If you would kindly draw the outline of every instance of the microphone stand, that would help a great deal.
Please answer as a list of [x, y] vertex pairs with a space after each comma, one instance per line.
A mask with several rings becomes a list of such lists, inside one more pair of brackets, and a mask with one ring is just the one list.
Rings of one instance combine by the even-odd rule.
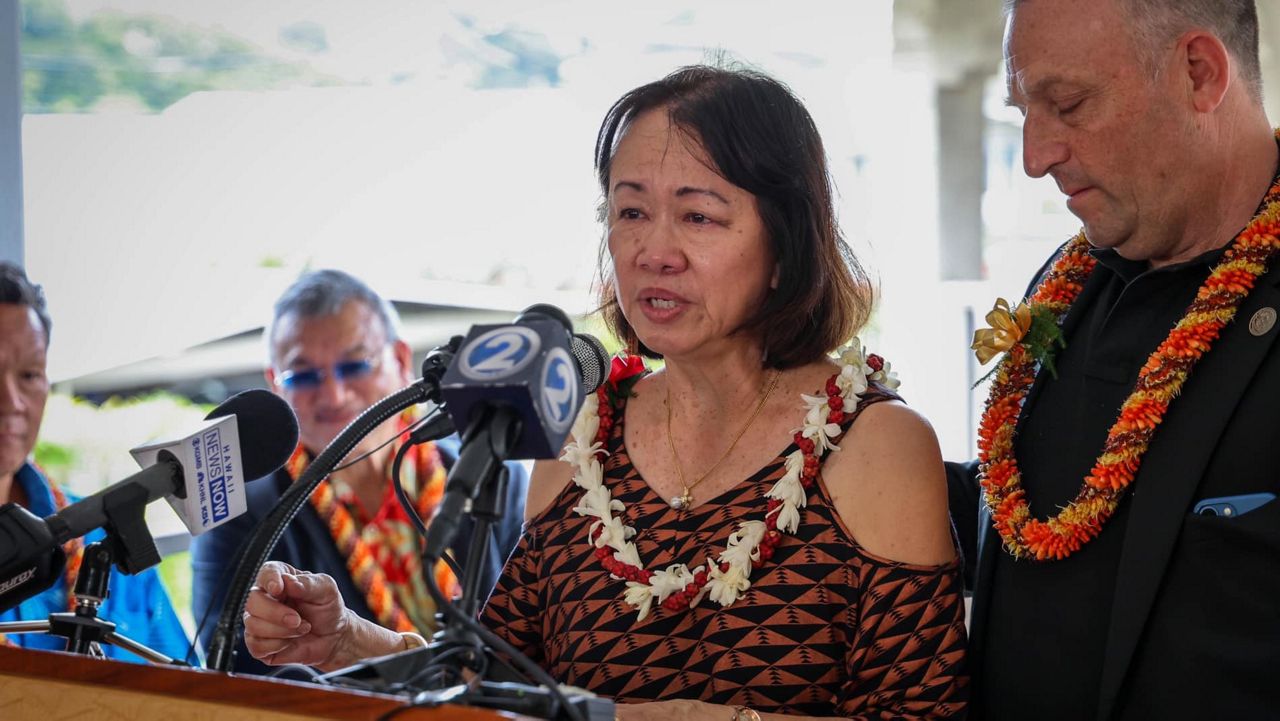
[[[444, 672], [459, 677], [463, 667], [477, 672], [485, 662], [485, 646], [473, 630], [450, 619], [443, 607], [451, 604], [465, 618], [477, 617], [484, 600], [480, 586], [489, 554], [494, 525], [504, 517], [508, 472], [503, 464], [520, 430], [520, 419], [506, 407], [480, 407], [464, 433], [458, 457], [449, 475], [444, 496], [426, 531], [426, 541], [423, 554], [423, 577], [437, 604], [440, 627], [428, 646], [364, 661], [318, 677], [322, 680], [345, 679], [375, 682], [383, 686], [425, 688], [424, 677], [433, 672]], [[432, 569], [457, 532], [463, 516], [469, 514], [473, 519], [469, 550], [460, 580], [462, 594], [455, 602], [436, 594], [438, 589]], [[445, 658], [454, 660], [449, 664], [442, 663]], [[520, 678], [513, 670], [511, 678]]]
[[[476, 619], [485, 598], [481, 598], [481, 581], [488, 558], [494, 526], [504, 518], [508, 472], [504, 465], [520, 433], [522, 424], [518, 415], [506, 406], [485, 407], [473, 414], [472, 422], [465, 432], [457, 461], [451, 471], [445, 497], [428, 530], [423, 556], [424, 572], [432, 569], [455, 536], [463, 516], [469, 514], [473, 521], [470, 543], [461, 585], [462, 595], [452, 603], [441, 593], [436, 600], [443, 623], [433, 638], [430, 655], [438, 660], [453, 659], [454, 670], [465, 668], [479, 672], [487, 666], [485, 645], [471, 624], [461, 623], [456, 619]], [[447, 612], [450, 605], [455, 613]]]
[[103, 512], [107, 519], [105, 540], [88, 544], [84, 551], [82, 566], [78, 572], [73, 592], [76, 603], [73, 611], [52, 613], [45, 621], [20, 621], [0, 623], [0, 633], [19, 633], [42, 632], [67, 638], [67, 652], [103, 658], [101, 643], [113, 644], [153, 663], [176, 665], [185, 664], [115, 632], [116, 624], [99, 618], [97, 614], [102, 603], [109, 595], [110, 568], [115, 565], [132, 574], [158, 564], [160, 557], [144, 519], [144, 509], [148, 499], [146, 490], [137, 486], [122, 486], [103, 495]]
[[[508, 711], [537, 718], [594, 721], [614, 718], [614, 704], [607, 699], [578, 695], [568, 697], [546, 672], [475, 621], [484, 600], [481, 596], [481, 579], [488, 557], [493, 526], [504, 518], [508, 474], [504, 464], [521, 432], [521, 422], [517, 412], [504, 405], [487, 405], [477, 408], [465, 433], [459, 456], [449, 476], [445, 495], [427, 530], [423, 564], [426, 584], [440, 612], [441, 626], [428, 646], [368, 660], [322, 676], [317, 680], [380, 687], [387, 690], [417, 692], [412, 704], [428, 706], [451, 703]], [[457, 531], [464, 514], [473, 517], [473, 528], [463, 577], [461, 597], [454, 602], [444, 596], [431, 572]], [[504, 678], [512, 680], [528, 677], [541, 685], [485, 681], [494, 662], [506, 670]], [[493, 650], [497, 648], [525, 671], [523, 675]], [[460, 683], [468, 671], [475, 675], [470, 682]]]
[[[463, 668], [486, 671], [491, 658], [508, 668], [512, 667], [490, 650], [490, 646], [504, 655], [541, 687], [477, 680], [465, 686], [420, 693], [413, 704], [464, 703], [571, 721], [602, 721], [615, 718], [611, 700], [578, 695], [570, 701], [546, 672], [499, 637], [478, 624], [474, 617], [483, 599], [479, 598], [480, 576], [494, 522], [502, 517], [506, 474], [503, 465], [520, 436], [521, 424], [517, 411], [505, 405], [487, 403], [472, 413], [458, 458], [448, 480], [445, 495], [427, 530], [423, 564], [426, 585], [446, 621], [427, 653], [422, 648], [401, 653], [426, 661], [413, 676], [441, 667], [446, 657], [453, 658], [453, 672], [461, 677]], [[207, 668], [226, 671], [231, 669], [242, 613], [257, 572], [309, 495], [364, 436], [399, 411], [427, 400], [441, 404], [440, 381], [464, 338], [456, 335], [447, 347], [438, 348], [426, 357], [422, 379], [376, 403], [351, 422], [304, 471], [255, 531], [241, 553], [210, 647]], [[478, 505], [484, 508], [472, 545], [479, 552], [470, 557], [462, 578], [468, 612], [459, 611], [443, 594], [430, 571], [456, 533], [463, 514]], [[316, 678], [320, 681], [358, 679], [362, 670], [377, 669], [383, 657]], [[449, 646], [438, 656], [431, 653], [445, 645]]]

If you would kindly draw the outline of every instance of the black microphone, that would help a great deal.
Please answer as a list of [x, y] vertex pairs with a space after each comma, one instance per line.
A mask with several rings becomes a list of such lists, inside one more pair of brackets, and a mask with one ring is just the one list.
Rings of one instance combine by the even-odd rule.
[[[486, 355], [508, 352], [496, 345], [479, 352], [472, 345], [487, 330], [519, 328], [514, 325], [477, 327], [464, 339], [461, 335], [426, 355], [420, 381], [377, 402], [352, 421], [316, 458], [285, 493], [246, 543], [227, 591], [224, 606], [210, 644], [207, 668], [231, 671], [237, 628], [256, 574], [313, 490], [357, 443], [381, 423], [408, 407], [428, 401], [443, 405], [459, 428], [474, 432], [484, 426], [484, 416], [489, 414], [482, 406], [499, 406], [520, 425], [511, 408], [521, 408], [532, 417], [537, 416], [527, 379], [522, 386], [502, 377], [487, 389], [475, 387], [480, 382], [456, 375], [472, 351], [476, 351], [470, 362], [485, 367]], [[519, 318], [524, 325], [539, 324], [532, 332], [541, 346], [544, 333], [553, 347], [577, 349], [568, 353], [579, 395], [594, 391], [605, 376], [608, 361], [598, 341], [587, 336], [571, 340], [569, 318], [552, 306], [532, 306]], [[472, 443], [473, 453], [460, 455], [448, 482], [456, 489], [447, 493], [431, 523], [437, 537], [426, 542], [429, 548], [446, 548], [457, 529], [465, 502], [476, 495], [478, 482], [493, 466], [480, 452], [481, 444]], [[416, 442], [440, 437], [454, 430], [442, 420], [424, 425], [414, 436]], [[514, 403], [494, 402], [495, 388], [506, 383]], [[528, 341], [528, 328], [513, 331], [512, 342]], [[571, 425], [577, 407], [562, 409], [560, 415], [568, 417]], [[451, 376], [455, 378], [455, 387], [446, 394], [444, 388]], [[476, 424], [468, 423], [474, 410], [480, 409]], [[563, 434], [546, 457], [558, 450], [563, 441]], [[544, 448], [551, 445], [545, 436], [541, 442]], [[491, 364], [505, 366], [501, 357]], [[573, 364], [573, 355], [579, 356], [578, 366]]]
[[[234, 423], [211, 424], [176, 441], [147, 448], [155, 462], [133, 475], [42, 519], [13, 502], [0, 507], [0, 611], [6, 610], [52, 585], [60, 575], [66, 560], [61, 545], [111, 522], [108, 506], [126, 496], [140, 508], [161, 497], [168, 498], [193, 534], [198, 534], [245, 512], [242, 483], [272, 473], [286, 462], [298, 442], [297, 418], [284, 400], [266, 390], [251, 390], [233, 396], [206, 416], [207, 421], [234, 415]], [[124, 569], [132, 574], [142, 570], [144, 566]], [[180, 456], [197, 459], [185, 465]]]
[[607, 358], [599, 341], [586, 335], [574, 336], [569, 318], [557, 307], [539, 303], [523, 311], [511, 325], [473, 325], [441, 381], [440, 390], [446, 409], [458, 429], [468, 428], [481, 410], [504, 406], [519, 420], [509, 450], [509, 459], [556, 458], [581, 406], [585, 393], [594, 392], [606, 376]]
[[568, 316], [552, 305], [535, 305], [522, 312], [513, 324], [473, 326], [439, 385], [446, 409], [457, 427], [464, 429], [460, 454], [449, 475], [444, 496], [428, 529], [423, 555], [431, 559], [439, 558], [455, 536], [468, 501], [476, 499], [485, 481], [499, 472], [504, 459], [556, 458], [568, 434], [586, 393], [594, 392], [603, 380], [608, 359], [600, 342], [589, 336], [574, 336]]

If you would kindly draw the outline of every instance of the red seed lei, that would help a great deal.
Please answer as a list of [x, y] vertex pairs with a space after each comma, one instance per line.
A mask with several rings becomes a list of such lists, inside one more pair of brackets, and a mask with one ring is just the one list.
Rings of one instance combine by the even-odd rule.
[[[846, 407], [853, 408], [871, 380], [896, 388], [898, 383], [887, 362], [877, 355], [866, 355], [857, 339], [838, 354], [842, 370], [828, 378], [821, 396], [802, 395], [807, 412], [802, 427], [793, 433], [797, 449], [786, 458], [786, 473], [766, 495], [768, 504], [762, 520], [742, 521], [714, 563], [709, 559], [694, 569], [676, 563], [661, 571], [651, 571], [641, 565], [635, 545], [629, 541], [636, 531], [621, 523], [622, 502], [612, 499], [603, 482], [603, 470], [598, 456], [608, 455], [604, 448], [615, 423], [614, 414], [619, 402], [645, 371], [640, 359], [632, 357], [615, 358], [609, 381], [584, 405], [562, 459], [578, 467], [573, 481], [586, 492], [574, 512], [597, 518], [587, 533], [597, 559], [613, 579], [627, 581], [626, 602], [638, 609], [638, 621], [648, 616], [654, 600], [669, 613], [695, 606], [706, 596], [725, 607], [735, 602], [750, 586], [750, 573], [770, 560], [785, 534], [795, 533], [799, 526], [799, 509], [804, 507], [818, 475], [822, 457], [827, 450], [840, 450], [830, 440], [840, 434]], [[587, 436], [593, 440], [586, 448], [578, 440]]]

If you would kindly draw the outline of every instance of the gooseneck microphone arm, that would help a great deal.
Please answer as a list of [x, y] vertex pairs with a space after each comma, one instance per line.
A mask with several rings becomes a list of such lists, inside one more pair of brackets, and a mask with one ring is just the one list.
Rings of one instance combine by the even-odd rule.
[[448, 347], [437, 349], [428, 356], [423, 377], [409, 386], [380, 400], [357, 417], [317, 456], [298, 479], [284, 493], [275, 507], [257, 527], [240, 555], [231, 583], [226, 592], [223, 608], [211, 640], [207, 662], [207, 668], [227, 672], [232, 668], [235, 645], [245, 605], [259, 570], [271, 554], [287, 527], [316, 488], [362, 439], [384, 422], [407, 408], [429, 401], [440, 402], [439, 381], [461, 339], [456, 337]]
[[227, 590], [224, 605], [210, 644], [207, 668], [230, 672], [233, 662], [233, 651], [245, 605], [258, 572], [279, 541], [285, 529], [317, 487], [362, 439], [383, 423], [403, 410], [428, 400], [427, 388], [419, 381], [379, 401], [355, 418], [312, 462], [298, 479], [284, 493], [275, 507], [257, 527], [239, 558], [231, 583]]

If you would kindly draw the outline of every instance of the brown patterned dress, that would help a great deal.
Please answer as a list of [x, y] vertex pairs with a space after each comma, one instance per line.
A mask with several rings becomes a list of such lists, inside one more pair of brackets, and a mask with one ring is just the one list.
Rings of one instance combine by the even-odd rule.
[[[548, 508], [529, 522], [481, 617], [488, 626], [560, 681], [624, 703], [689, 698], [716, 704], [747, 706], [762, 712], [865, 718], [955, 718], [963, 715], [968, 695], [960, 565], [916, 566], [880, 559], [861, 548], [837, 515], [821, 477], [801, 514], [801, 527], [778, 546], [772, 560], [752, 574], [750, 590], [725, 609], [705, 598], [696, 608], [672, 613], [655, 603], [647, 619], [637, 622], [637, 611], [624, 602], [625, 581], [611, 579], [593, 553], [586, 534], [593, 519], [573, 513], [581, 490], [569, 483]], [[676, 511], [650, 488], [630, 462], [624, 442], [624, 408], [618, 407], [608, 445], [603, 477], [614, 498], [625, 503], [624, 523], [638, 530], [634, 540], [645, 567], [655, 571], [679, 562], [694, 567], [722, 550], [740, 520], [764, 516], [767, 490], [784, 474], [784, 459], [796, 446], [783, 450], [770, 464], [713, 500], [686, 511]], [[868, 393], [844, 425], [846, 433], [866, 405], [893, 397], [886, 392]]]

